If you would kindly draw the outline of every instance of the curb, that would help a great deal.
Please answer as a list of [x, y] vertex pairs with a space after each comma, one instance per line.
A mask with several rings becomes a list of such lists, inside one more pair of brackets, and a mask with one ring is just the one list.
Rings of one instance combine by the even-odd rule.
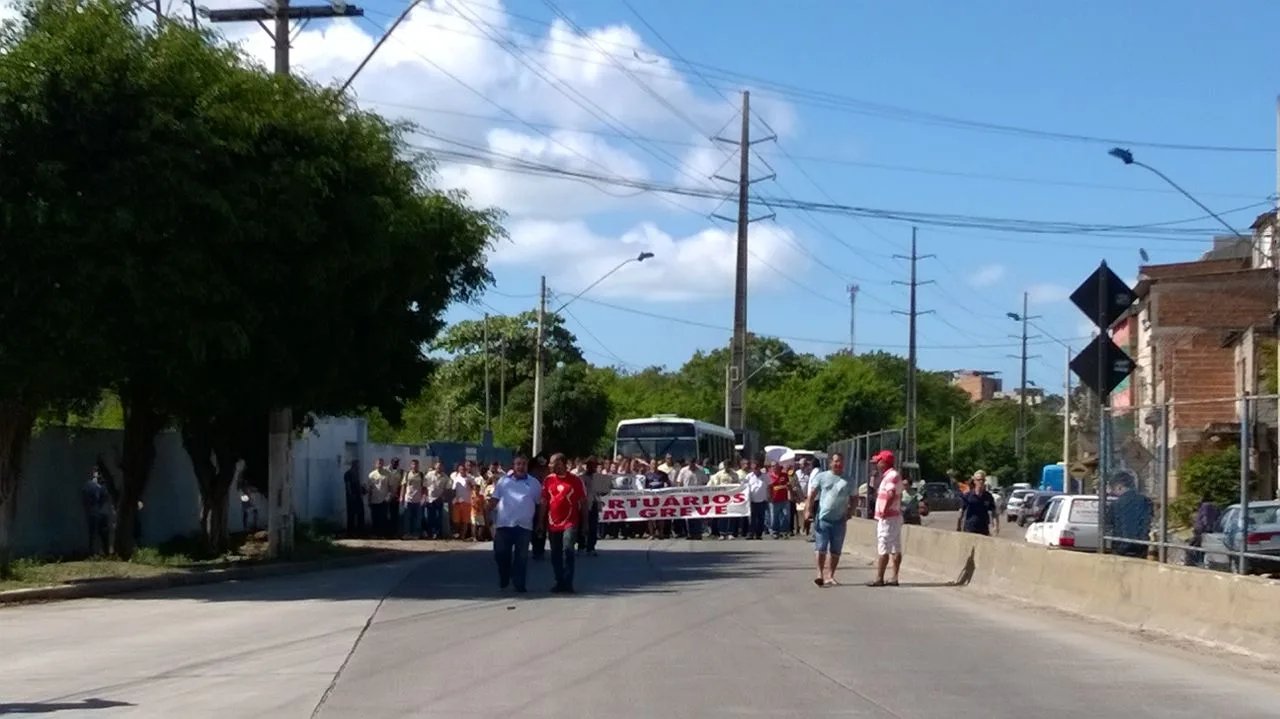
[[178, 572], [143, 578], [91, 580], [81, 584], [71, 584], [0, 591], [0, 605], [88, 598], [98, 598], [121, 594], [266, 578], [349, 568], [382, 562], [412, 559], [412, 555], [396, 551], [383, 551], [365, 555], [315, 560], [296, 563], [276, 563], [179, 573]]

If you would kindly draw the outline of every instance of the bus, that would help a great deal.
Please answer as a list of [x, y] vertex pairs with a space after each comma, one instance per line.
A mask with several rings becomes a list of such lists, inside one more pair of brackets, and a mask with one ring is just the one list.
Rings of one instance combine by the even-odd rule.
[[731, 430], [717, 425], [673, 415], [656, 415], [652, 417], [622, 420], [616, 425], [615, 456], [625, 456], [648, 459], [662, 458], [669, 454], [676, 460], [710, 460], [712, 465], [735, 458], [734, 447], [734, 434]]

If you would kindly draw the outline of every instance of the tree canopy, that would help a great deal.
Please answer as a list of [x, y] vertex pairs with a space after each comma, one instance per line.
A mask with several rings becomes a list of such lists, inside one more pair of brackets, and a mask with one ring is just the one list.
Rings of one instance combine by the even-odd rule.
[[[776, 338], [749, 336], [747, 421], [766, 443], [817, 449], [858, 434], [901, 427], [905, 420], [906, 359], [881, 352], [852, 356], [845, 351], [824, 357], [800, 353]], [[565, 328], [561, 317], [547, 316], [547, 374], [544, 389], [544, 447], [574, 454], [612, 454], [613, 429], [619, 420], [666, 412], [723, 425], [725, 380], [730, 353], [727, 347], [697, 352], [677, 369], [598, 367], [587, 364], [573, 334]], [[951, 383], [949, 373], [921, 372], [917, 376], [919, 454], [924, 477], [943, 479], [950, 468], [965, 472], [984, 469], [993, 475], [1011, 477], [1017, 469], [1014, 440], [1018, 404], [1005, 399], [977, 405]], [[404, 423], [394, 426], [376, 417], [372, 435], [386, 441], [423, 442], [430, 440], [480, 441], [485, 425], [485, 349], [483, 320], [466, 320], [444, 331], [434, 346], [442, 362], [436, 378], [444, 378], [407, 405]], [[488, 316], [489, 416], [497, 443], [526, 450], [531, 446], [535, 312], [514, 316]], [[1033, 468], [1060, 460], [1062, 398], [1051, 397], [1040, 407], [1032, 407], [1028, 421], [1028, 465]], [[955, 422], [955, 455], [951, 456], [951, 430]]]
[[468, 300], [489, 281], [484, 252], [502, 233], [498, 212], [468, 208], [464, 197], [432, 188], [429, 160], [405, 142], [407, 130], [309, 81], [274, 76], [214, 36], [178, 22], [140, 23], [133, 3], [117, 0], [36, 0], [0, 36], [0, 268], [13, 289], [0, 300], [0, 369], [0, 516], [10, 517], [24, 447], [40, 411], [73, 409], [109, 390], [121, 403], [124, 435], [118, 490], [116, 553], [127, 557], [133, 549], [132, 517], [150, 474], [156, 434], [167, 427], [179, 427], [200, 483], [212, 547], [225, 539], [226, 494], [237, 464], [244, 461], [249, 481], [265, 482], [266, 413], [273, 407], [292, 406], [300, 424], [313, 414], [345, 414], [373, 409], [397, 424], [406, 401], [423, 395], [439, 362], [422, 351], [444, 329], [443, 311], [451, 302]]

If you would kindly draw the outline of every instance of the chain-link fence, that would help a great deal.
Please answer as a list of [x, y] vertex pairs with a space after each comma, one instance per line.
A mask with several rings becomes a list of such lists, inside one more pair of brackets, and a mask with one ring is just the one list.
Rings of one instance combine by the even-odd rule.
[[[1271, 573], [1280, 571], [1280, 519], [1277, 515], [1277, 395], [1254, 395], [1140, 406], [1110, 407], [1102, 416], [1097, 467], [1091, 491], [1106, 499], [1105, 510], [1097, 515], [1097, 527], [1075, 527], [1052, 512], [1044, 518], [1046, 531], [1071, 534], [1076, 547], [1085, 548], [1075, 539], [1091, 530], [1103, 538], [1103, 551], [1124, 555], [1244, 573]], [[1098, 476], [1108, 478], [1099, 487]]]
[[871, 461], [875, 454], [882, 450], [890, 450], [900, 456], [905, 442], [905, 431], [902, 427], [863, 434], [829, 444], [827, 451], [829, 455], [841, 454], [845, 461], [844, 468], [844, 478], [858, 488], [858, 498], [857, 511], [861, 517], [869, 517], [874, 504], [872, 500], [877, 472]]

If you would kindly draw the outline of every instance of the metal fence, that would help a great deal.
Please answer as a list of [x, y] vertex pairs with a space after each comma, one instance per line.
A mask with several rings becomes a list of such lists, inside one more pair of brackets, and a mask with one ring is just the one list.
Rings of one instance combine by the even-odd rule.
[[1096, 429], [1099, 451], [1091, 489], [1099, 498], [1097, 536], [1102, 536], [1098, 551], [1242, 573], [1271, 573], [1280, 571], [1280, 519], [1277, 515], [1277, 395], [1255, 395], [1139, 406], [1110, 407], [1100, 415]]
[[873, 504], [874, 480], [878, 475], [870, 460], [877, 452], [887, 449], [900, 455], [904, 445], [905, 431], [902, 427], [863, 434], [830, 444], [827, 449], [828, 455], [841, 454], [845, 460], [843, 477], [860, 490], [858, 494], [860, 499], [858, 509], [862, 517], [869, 517]]

